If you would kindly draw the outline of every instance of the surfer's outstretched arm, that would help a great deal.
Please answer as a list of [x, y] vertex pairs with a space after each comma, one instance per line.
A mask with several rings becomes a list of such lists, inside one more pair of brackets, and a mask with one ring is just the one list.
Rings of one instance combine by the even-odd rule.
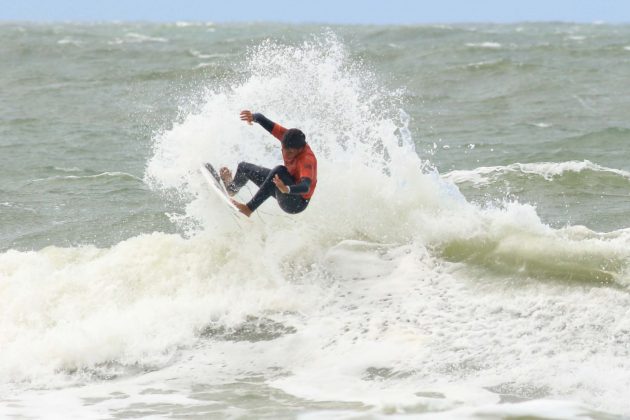
[[243, 110], [240, 115], [241, 120], [245, 121], [249, 123], [255, 122], [259, 124], [280, 141], [283, 137], [287, 130], [287, 129], [276, 123], [270, 120], [260, 113], [256, 113], [252, 114], [250, 110]]

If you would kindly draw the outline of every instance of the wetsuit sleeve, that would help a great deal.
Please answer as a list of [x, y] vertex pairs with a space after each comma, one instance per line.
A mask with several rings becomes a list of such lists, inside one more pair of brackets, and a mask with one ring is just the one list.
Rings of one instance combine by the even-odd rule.
[[304, 178], [301, 178], [300, 182], [294, 185], [289, 186], [289, 190], [290, 189], [288, 194], [296, 194], [294, 195], [302, 194], [306, 194], [309, 190], [312, 182], [310, 178], [302, 177]]
[[260, 113], [253, 113], [253, 120], [259, 124], [275, 137], [279, 140], [283, 140], [282, 139], [287, 129], [276, 123], [270, 120]]

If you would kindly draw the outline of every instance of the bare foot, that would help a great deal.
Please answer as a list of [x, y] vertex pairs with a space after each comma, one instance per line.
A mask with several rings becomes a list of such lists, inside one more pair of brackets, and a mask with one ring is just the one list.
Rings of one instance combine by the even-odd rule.
[[229, 196], [233, 196], [235, 193], [231, 191], [228, 187], [232, 182], [233, 180], [232, 174], [230, 170], [226, 167], [221, 167], [219, 173], [220, 177]]
[[241, 213], [248, 217], [253, 213], [251, 209], [245, 204], [239, 202], [235, 200], [231, 199], [231, 201], [237, 208]]

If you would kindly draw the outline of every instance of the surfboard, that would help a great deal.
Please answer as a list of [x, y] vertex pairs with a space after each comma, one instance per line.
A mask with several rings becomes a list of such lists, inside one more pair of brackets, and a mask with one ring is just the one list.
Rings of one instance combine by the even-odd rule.
[[218, 173], [210, 163], [206, 163], [201, 166], [200, 170], [202, 174], [208, 183], [212, 192], [225, 204], [233, 211], [238, 214], [242, 215], [236, 206], [232, 203], [228, 194], [222, 182]]

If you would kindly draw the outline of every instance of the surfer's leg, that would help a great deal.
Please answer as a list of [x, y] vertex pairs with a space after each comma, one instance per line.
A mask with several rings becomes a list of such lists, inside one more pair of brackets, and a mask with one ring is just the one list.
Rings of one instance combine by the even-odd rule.
[[[300, 194], [282, 194], [276, 187], [275, 196], [281, 209], [287, 213], [294, 214], [301, 212], [308, 206], [308, 200], [305, 200]], [[295, 180], [285, 166], [277, 167], [277, 174], [282, 181], [287, 185], [291, 185], [295, 183]]]
[[264, 181], [260, 186], [260, 188], [254, 196], [246, 205], [253, 211], [254, 211], [265, 201], [270, 197], [277, 197], [281, 194], [273, 182], [273, 178], [277, 175], [286, 184], [291, 185], [295, 183], [295, 181], [285, 166], [276, 166], [273, 170], [269, 171], [268, 175]]
[[296, 214], [301, 212], [306, 209], [308, 204], [309, 200], [304, 199], [301, 195], [289, 194], [277, 194], [277, 200], [280, 207], [284, 212], [292, 214]]
[[260, 187], [266, 179], [271, 171], [267, 168], [262, 167], [246, 162], [242, 162], [238, 164], [236, 173], [231, 183], [226, 186], [227, 191], [233, 194], [235, 194], [250, 180]]

